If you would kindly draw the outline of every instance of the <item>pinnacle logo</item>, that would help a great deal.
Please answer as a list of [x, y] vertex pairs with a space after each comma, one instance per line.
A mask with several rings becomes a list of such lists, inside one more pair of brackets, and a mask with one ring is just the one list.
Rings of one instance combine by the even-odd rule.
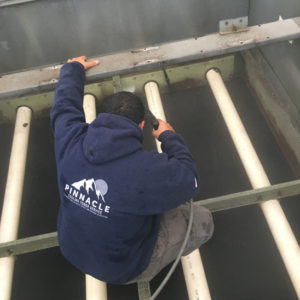
[[72, 202], [77, 205], [81, 207], [98, 216], [107, 218], [111, 207], [107, 205], [104, 198], [108, 191], [108, 186], [106, 182], [102, 179], [94, 180], [94, 178], [89, 179], [83, 179], [74, 183], [65, 185], [65, 197]]
[[94, 178], [88, 180], [84, 179], [80, 181], [73, 183], [72, 186], [76, 188], [78, 190], [84, 190], [88, 193], [86, 194], [95, 193], [98, 200], [100, 196], [102, 200], [105, 203], [104, 196], [107, 193], [108, 189], [107, 183], [103, 180], [99, 179], [95, 181]]

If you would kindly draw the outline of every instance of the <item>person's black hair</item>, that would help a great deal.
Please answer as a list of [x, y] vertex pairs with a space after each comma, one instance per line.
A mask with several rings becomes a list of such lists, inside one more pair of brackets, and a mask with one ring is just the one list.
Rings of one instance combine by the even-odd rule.
[[120, 115], [126, 117], [131, 120], [138, 124], [140, 124], [144, 119], [145, 115], [145, 111], [144, 106], [140, 98], [134, 94], [129, 92], [122, 91], [117, 93], [110, 96], [104, 100], [100, 107], [100, 112], [104, 113], [108, 113]]

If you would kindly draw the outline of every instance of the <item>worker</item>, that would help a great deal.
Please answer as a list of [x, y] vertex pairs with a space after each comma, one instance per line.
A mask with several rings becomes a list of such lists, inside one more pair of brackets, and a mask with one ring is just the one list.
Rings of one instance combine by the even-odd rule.
[[[169, 124], [159, 119], [159, 128], [151, 133], [161, 142], [163, 153], [148, 151], [142, 149], [145, 112], [143, 104], [137, 96], [128, 92], [121, 92], [111, 96], [102, 103], [100, 115], [90, 124], [85, 123], [83, 101], [85, 77], [85, 70], [99, 64], [98, 60], [87, 62], [86, 56], [70, 59], [62, 68], [51, 113], [51, 123], [55, 138], [55, 149], [59, 187], [61, 202], [58, 217], [58, 237], [60, 248], [66, 259], [83, 272], [108, 283], [121, 284], [150, 280], [163, 268], [175, 259], [186, 234], [190, 207], [187, 201], [199, 192], [199, 177], [193, 158], [183, 139]], [[211, 213], [206, 208], [196, 205], [194, 211], [194, 220], [190, 238], [183, 255], [185, 255], [198, 248], [213, 235], [213, 223]]]

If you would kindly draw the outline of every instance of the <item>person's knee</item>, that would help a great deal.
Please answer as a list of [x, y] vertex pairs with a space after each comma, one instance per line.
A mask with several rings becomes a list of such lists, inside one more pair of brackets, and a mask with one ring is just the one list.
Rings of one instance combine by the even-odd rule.
[[208, 238], [207, 239], [207, 240], [211, 238], [213, 234], [214, 230], [214, 224], [212, 214], [209, 210], [205, 208], [206, 211], [205, 212], [203, 215], [202, 224], [203, 231], [205, 232]]
[[195, 225], [197, 228], [196, 232], [198, 232], [198, 237], [200, 240], [201, 245], [205, 243], [212, 237], [214, 230], [214, 224], [212, 214], [208, 209], [202, 206], [195, 205], [194, 208], [194, 215]]

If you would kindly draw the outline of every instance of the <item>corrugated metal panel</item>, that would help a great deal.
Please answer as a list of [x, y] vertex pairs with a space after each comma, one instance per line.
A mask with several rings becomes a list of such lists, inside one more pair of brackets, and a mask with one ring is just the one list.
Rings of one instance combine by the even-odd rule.
[[203, 0], [170, 0], [166, 1], [154, 0], [150, 1], [144, 0], [87, 0], [83, 1], [77, 0], [42, 0], [15, 6], [0, 8], [0, 74], [37, 66], [61, 62], [67, 58], [84, 54], [88, 56], [100, 55], [154, 44], [196, 36], [199, 36], [218, 31], [218, 21], [223, 19], [239, 17], [248, 15], [248, 0], [239, 1], [229, 0], [220, 1], [216, 0], [207, 1]]

